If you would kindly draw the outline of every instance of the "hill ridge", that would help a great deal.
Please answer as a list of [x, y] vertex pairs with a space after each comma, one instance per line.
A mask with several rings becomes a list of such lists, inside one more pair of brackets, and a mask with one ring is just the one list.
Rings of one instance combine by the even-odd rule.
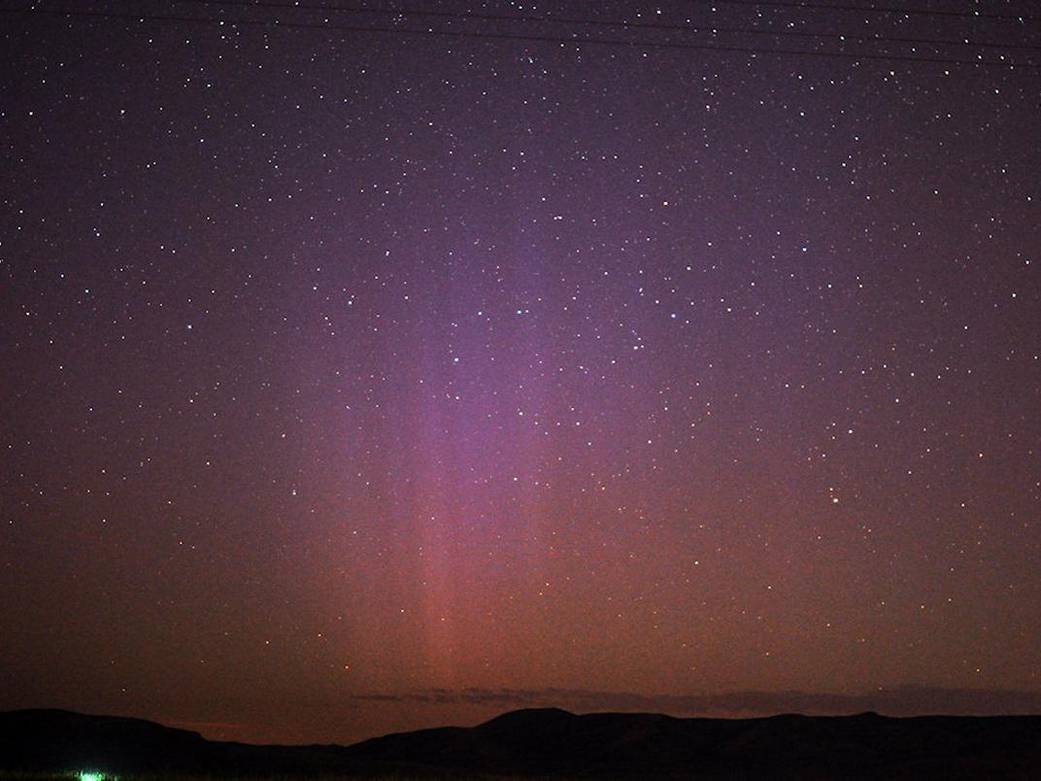
[[0, 771], [61, 772], [88, 767], [124, 776], [140, 773], [277, 773], [303, 776], [334, 772], [351, 778], [405, 772], [412, 777], [507, 774], [514, 776], [612, 778], [662, 777], [743, 778], [1041, 778], [1041, 716], [927, 716], [895, 718], [869, 712], [844, 716], [808, 716], [793, 713], [754, 719], [682, 718], [652, 713], [574, 713], [558, 708], [528, 708], [506, 712], [473, 727], [443, 727], [386, 735], [349, 745], [269, 746], [210, 741], [197, 733], [133, 717], [82, 714], [68, 710], [42, 708], [0, 712]]

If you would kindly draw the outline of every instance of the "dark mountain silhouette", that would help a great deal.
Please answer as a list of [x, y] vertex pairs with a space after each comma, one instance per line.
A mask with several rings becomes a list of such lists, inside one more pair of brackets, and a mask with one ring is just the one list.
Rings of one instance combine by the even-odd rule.
[[844, 717], [812, 717], [788, 715], [756, 719], [681, 719], [657, 714], [603, 713], [577, 715], [558, 709], [528, 709], [508, 713], [472, 728], [451, 727], [388, 735], [349, 746], [261, 746], [207, 741], [198, 734], [136, 719], [84, 715], [58, 710], [31, 710], [0, 713], [0, 771], [58, 772], [89, 768], [118, 773], [295, 774], [335, 773], [360, 777], [386, 775], [449, 777], [498, 775], [583, 778], [816, 779], [848, 778], [937, 779], [1041, 779], [1041, 716], [888, 718], [871, 713]]

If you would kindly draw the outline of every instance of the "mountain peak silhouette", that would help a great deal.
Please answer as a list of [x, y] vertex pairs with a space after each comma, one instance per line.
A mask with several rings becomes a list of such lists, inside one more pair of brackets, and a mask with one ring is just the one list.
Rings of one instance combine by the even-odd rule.
[[527, 777], [756, 779], [775, 778], [913, 778], [918, 779], [1041, 778], [1041, 716], [892, 718], [873, 713], [834, 717], [787, 715], [750, 719], [677, 718], [659, 714], [623, 713], [576, 714], [556, 708], [532, 708], [509, 712], [471, 728], [446, 727], [389, 735], [348, 746], [259, 746], [208, 741], [197, 734], [138, 719], [87, 715], [57, 710], [0, 711], [0, 772], [52, 773], [87, 767], [115, 775], [189, 773], [223, 776], [256, 774], [301, 776], [326, 774], [344, 777], [402, 776], [421, 778], [490, 775]]

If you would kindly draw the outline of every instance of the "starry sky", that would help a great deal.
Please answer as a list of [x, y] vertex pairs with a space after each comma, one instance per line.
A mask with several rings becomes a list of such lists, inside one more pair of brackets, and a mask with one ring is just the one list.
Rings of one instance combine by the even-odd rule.
[[1041, 712], [1041, 19], [1033, 2], [918, 1], [911, 12], [751, 2], [526, 2], [341, 4], [3, 1], [0, 25], [0, 204], [0, 708], [51, 707], [148, 717], [222, 738], [278, 742], [349, 741], [400, 729], [476, 722], [512, 707], [535, 704], [725, 716], [783, 712]]

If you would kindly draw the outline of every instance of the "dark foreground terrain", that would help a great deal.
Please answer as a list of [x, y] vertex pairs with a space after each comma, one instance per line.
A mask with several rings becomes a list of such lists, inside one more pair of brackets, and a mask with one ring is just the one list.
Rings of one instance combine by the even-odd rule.
[[349, 746], [261, 746], [207, 741], [198, 734], [141, 720], [80, 714], [55, 710], [29, 710], [0, 713], [0, 778], [74, 777], [79, 770], [101, 771], [122, 779], [195, 775], [221, 778], [239, 776], [354, 778], [485, 778], [502, 777], [575, 778], [818, 779], [875, 778], [897, 779], [1041, 779], [1041, 716], [889, 718], [870, 713], [845, 717], [811, 717], [792, 715], [746, 720], [683, 719], [651, 714], [573, 714], [554, 708], [510, 712], [473, 728], [441, 728], [385, 736]]

